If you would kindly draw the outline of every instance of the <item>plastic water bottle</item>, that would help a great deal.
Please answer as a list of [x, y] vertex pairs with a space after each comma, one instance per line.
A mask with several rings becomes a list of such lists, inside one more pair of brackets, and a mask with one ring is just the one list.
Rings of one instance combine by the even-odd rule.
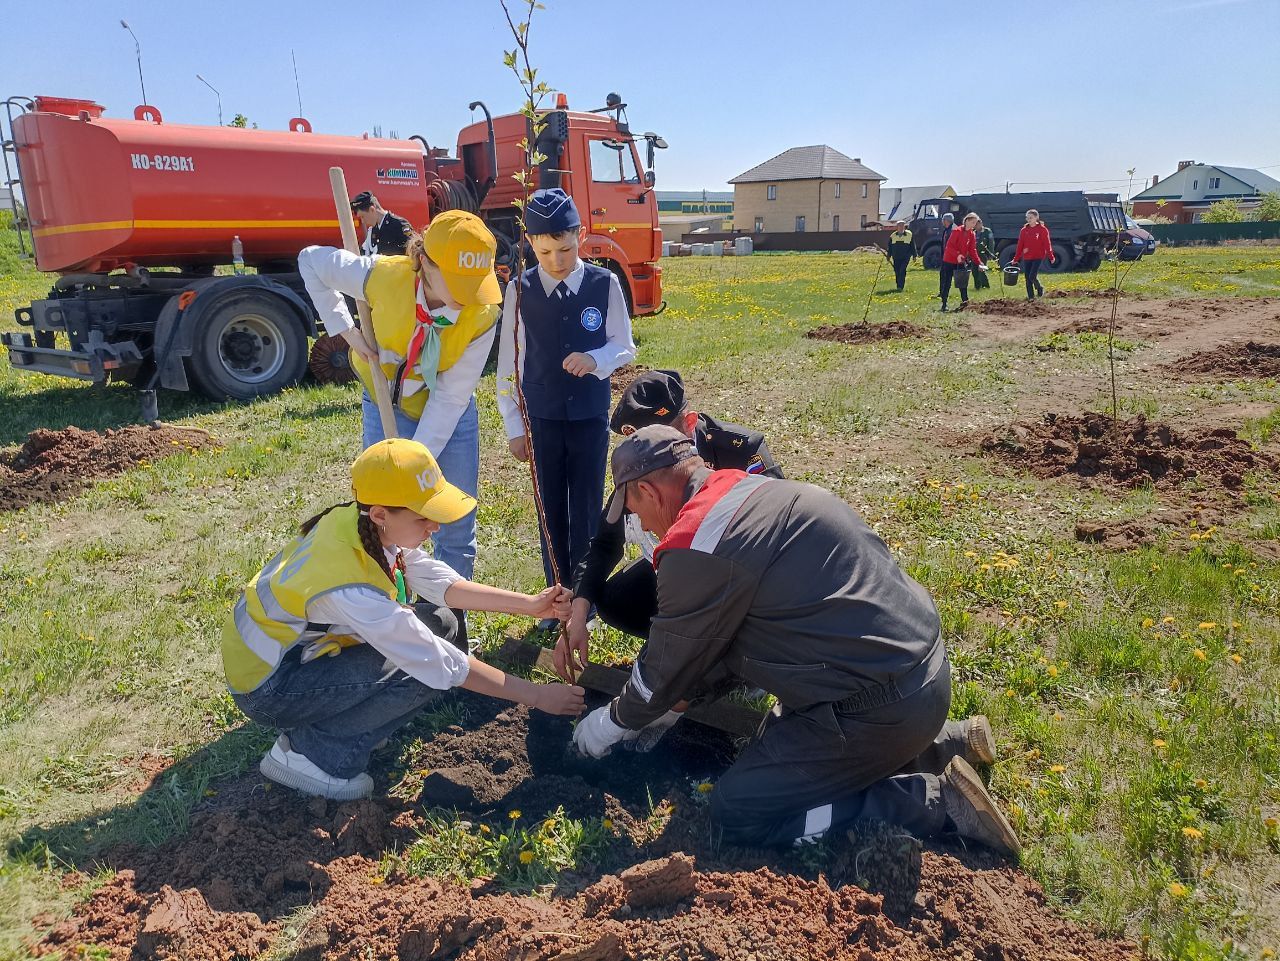
[[233, 269], [234, 273], [238, 275], [244, 273], [244, 267], [243, 246], [240, 237], [237, 235], [233, 237], [232, 247]]

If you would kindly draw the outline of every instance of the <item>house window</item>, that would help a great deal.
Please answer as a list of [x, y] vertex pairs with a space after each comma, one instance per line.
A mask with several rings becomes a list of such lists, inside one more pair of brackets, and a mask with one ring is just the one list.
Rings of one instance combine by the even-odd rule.
[[834, 186], [834, 199], [840, 199], [841, 195], [841, 191], [842, 185], [838, 181]]
[[840, 215], [837, 214], [832, 216], [832, 231], [840, 231]]
[[867, 215], [862, 213], [860, 221], [860, 227], [865, 228], [867, 224]]
[[798, 215], [795, 220], [795, 232], [805, 232], [806, 220], [805, 215]]
[[767, 185], [767, 201], [775, 201], [777, 198], [777, 186], [773, 184]]
[[753, 232], [759, 233], [764, 231], [764, 218], [760, 216], [754, 217], [754, 225]]
[[864, 183], [861, 186], [861, 197], [864, 199], [868, 198], [868, 185]]
[[1199, 189], [1198, 188], [1198, 179], [1193, 179], [1193, 190]]
[[1221, 178], [1217, 177], [1209, 178], [1208, 183], [1209, 189], [1216, 189], [1220, 188]]

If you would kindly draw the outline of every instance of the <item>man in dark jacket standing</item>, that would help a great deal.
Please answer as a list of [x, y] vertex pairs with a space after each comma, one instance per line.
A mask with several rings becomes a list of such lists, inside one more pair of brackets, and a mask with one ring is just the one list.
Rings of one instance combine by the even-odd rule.
[[631, 510], [661, 539], [655, 553], [659, 610], [624, 690], [614, 701], [580, 721], [573, 736], [580, 753], [601, 758], [617, 743], [645, 738], [648, 731], [670, 727], [669, 716], [711, 679], [729, 674], [774, 694], [779, 706], [714, 788], [711, 812], [726, 841], [744, 845], [776, 845], [811, 840], [860, 820], [885, 820], [927, 837], [950, 829], [1008, 854], [1018, 853], [1018, 839], [964, 756], [974, 746], [945, 723], [950, 703], [950, 668], [935, 607], [927, 592], [899, 568], [884, 544], [849, 506], [829, 492], [807, 484], [705, 467], [687, 436], [655, 425], [638, 431], [617, 447], [611, 460], [615, 487], [605, 514], [612, 521]]
[[[649, 623], [657, 611], [656, 579], [651, 560], [656, 540], [642, 530], [633, 515], [609, 524], [603, 517], [585, 555], [575, 571], [573, 613], [555, 649], [556, 663], [562, 677], [568, 677], [569, 658], [575, 655], [580, 664], [586, 664], [589, 644], [588, 617], [593, 606], [604, 623], [633, 636], [648, 637]], [[610, 430], [625, 437], [649, 425], [661, 424], [673, 427], [692, 440], [701, 458], [714, 469], [735, 468], [757, 476], [783, 477], [781, 469], [775, 462], [762, 433], [740, 425], [719, 421], [690, 409], [680, 373], [669, 369], [641, 372], [623, 392], [610, 418]], [[627, 541], [640, 545], [643, 556], [614, 573], [622, 558]]]
[[376, 197], [370, 191], [362, 191], [351, 202], [352, 211], [359, 218], [360, 226], [366, 231], [361, 252], [368, 256], [378, 254], [385, 255], [404, 255], [412, 228], [408, 221], [384, 209]]
[[907, 269], [911, 261], [916, 257], [916, 253], [912, 233], [904, 221], [896, 221], [895, 230], [889, 237], [887, 255], [891, 262], [894, 270], [897, 291], [902, 292], [905, 287]]

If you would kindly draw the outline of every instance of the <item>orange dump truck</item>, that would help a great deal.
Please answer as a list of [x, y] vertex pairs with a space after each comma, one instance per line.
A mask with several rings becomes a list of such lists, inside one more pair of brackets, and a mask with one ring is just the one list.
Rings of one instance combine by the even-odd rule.
[[[122, 378], [145, 388], [197, 389], [214, 399], [244, 399], [277, 391], [304, 376], [317, 319], [296, 270], [296, 255], [304, 245], [341, 243], [328, 177], [330, 166], [343, 166], [351, 193], [371, 189], [384, 205], [420, 228], [442, 209], [468, 209], [484, 217], [499, 239], [499, 268], [514, 262], [516, 184], [511, 175], [523, 167], [519, 143], [530, 127], [519, 113], [485, 120], [460, 131], [455, 157], [417, 137], [401, 140], [317, 134], [302, 117], [291, 120], [288, 132], [168, 123], [154, 106], [138, 106], [131, 120], [111, 118], [93, 101], [40, 97], [7, 100], [6, 176], [27, 216], [16, 224], [21, 245], [41, 270], [58, 274], [48, 297], [15, 311], [23, 330], [2, 335], [13, 367], [98, 382]], [[661, 241], [652, 169], [654, 149], [666, 144], [654, 134], [632, 135], [617, 96], [597, 111], [570, 112], [562, 94], [539, 137], [539, 152], [548, 157], [534, 177], [538, 186], [561, 186], [574, 196], [588, 227], [581, 254], [617, 273], [634, 315], [661, 310]], [[242, 263], [255, 273], [217, 274], [215, 267]], [[647, 166], [641, 167], [637, 140], [646, 146]]]

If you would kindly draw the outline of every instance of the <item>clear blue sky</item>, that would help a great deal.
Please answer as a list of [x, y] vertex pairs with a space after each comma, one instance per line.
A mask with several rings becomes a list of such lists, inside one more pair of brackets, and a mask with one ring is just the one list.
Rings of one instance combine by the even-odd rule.
[[[948, 182], [963, 191], [1016, 182], [1117, 181], [1092, 188], [1127, 191], [1126, 169], [1137, 167], [1135, 189], [1153, 173], [1168, 175], [1180, 159], [1280, 170], [1280, 124], [1275, 120], [1280, 86], [1280, 0], [1036, 0], [984, 5], [922, 0], [870, 3], [853, 0], [546, 0], [547, 9], [534, 14], [533, 56], [545, 79], [582, 108], [599, 106], [610, 89], [627, 99], [634, 130], [658, 130], [672, 145], [657, 163], [660, 189], [724, 189], [727, 179], [791, 146], [825, 143], [862, 160], [898, 186]], [[296, 51], [304, 114], [318, 131], [357, 134], [375, 126], [452, 146], [457, 130], [472, 119], [466, 103], [481, 98], [497, 114], [516, 108], [520, 92], [500, 58], [510, 39], [497, 0], [356, 3], [314, 2], [200, 3], [117, 0], [22, 2], [3, 0], [6, 42], [0, 72], [3, 94], [48, 94], [96, 98], [112, 115], [127, 116], [140, 100], [132, 39], [117, 21], [125, 17], [141, 41], [148, 98], [173, 122], [216, 123], [215, 95], [195, 79], [199, 72], [221, 90], [225, 118], [241, 111], [264, 127], [282, 129], [297, 110], [289, 51]]]

